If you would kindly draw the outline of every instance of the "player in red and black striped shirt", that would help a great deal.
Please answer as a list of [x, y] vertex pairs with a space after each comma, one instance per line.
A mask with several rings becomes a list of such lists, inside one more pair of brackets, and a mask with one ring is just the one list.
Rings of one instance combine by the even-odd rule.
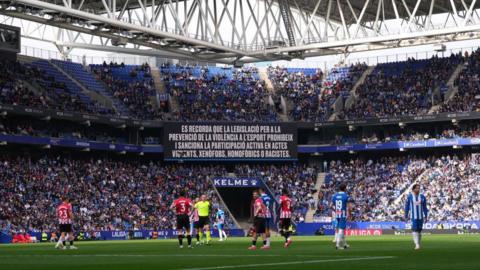
[[282, 195], [280, 198], [280, 229], [281, 235], [285, 237], [285, 243], [284, 247], [287, 248], [292, 242], [292, 241], [290, 237], [290, 231], [292, 212], [292, 200], [289, 196], [289, 193], [287, 189], [283, 189], [282, 191]]
[[185, 231], [187, 235], [188, 247], [191, 248], [191, 242], [190, 219], [189, 217], [193, 208], [193, 204], [189, 198], [185, 198], [185, 191], [179, 191], [179, 196], [172, 204], [170, 208], [175, 211], [177, 220], [178, 239], [180, 248], [183, 248], [183, 244], [184, 232]]
[[73, 213], [72, 206], [67, 197], [62, 197], [62, 203], [56, 208], [56, 212], [58, 220], [59, 226], [59, 230], [61, 234], [58, 242], [55, 247], [56, 248], [66, 249], [66, 241], [69, 240], [70, 242], [70, 249], [78, 249], [74, 246], [73, 225]]
[[[266, 229], [266, 224], [265, 220], [267, 208], [262, 199], [257, 191], [254, 191], [253, 194], [253, 209], [254, 225], [255, 229], [252, 236], [252, 245], [247, 249], [251, 250], [255, 250], [256, 248], [256, 243], [259, 235], [261, 235], [264, 240], [266, 240], [266, 235], [265, 237]], [[269, 249], [269, 246], [264, 245], [261, 249]]]

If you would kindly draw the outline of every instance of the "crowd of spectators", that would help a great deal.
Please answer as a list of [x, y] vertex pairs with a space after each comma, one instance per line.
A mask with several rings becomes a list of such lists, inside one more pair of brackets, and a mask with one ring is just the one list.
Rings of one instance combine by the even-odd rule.
[[348, 185], [349, 189], [349, 193], [355, 202], [353, 211], [352, 220], [357, 221], [372, 221], [383, 220], [383, 216], [396, 198], [398, 198], [409, 186], [425, 169], [427, 165], [425, 159], [410, 157], [387, 157], [374, 160], [354, 159], [346, 162], [338, 161], [331, 161], [328, 173], [328, 180], [322, 188], [319, 196], [317, 216], [331, 216], [331, 199], [339, 184], [344, 183]]
[[94, 127], [65, 121], [53, 123], [49, 121], [40, 121], [31, 119], [5, 118], [0, 118], [0, 134], [11, 135], [18, 135], [38, 137], [48, 137], [95, 141], [113, 143], [125, 143], [127, 142], [125, 133], [119, 132], [115, 132], [116, 130], [108, 127], [104, 128]]
[[290, 119], [296, 121], [306, 121], [314, 119], [327, 120], [331, 107], [332, 101], [328, 98], [322, 99], [321, 94], [323, 78], [323, 72], [319, 69], [312, 73], [306, 74], [303, 70], [290, 71], [286, 68], [270, 66], [267, 71], [275, 89], [275, 94], [283, 96], [290, 102], [292, 102], [293, 107], [289, 113]]
[[[131, 67], [123, 64], [106, 63], [94, 67], [92, 71], [98, 79], [103, 81], [113, 96], [124, 104], [132, 117], [143, 119], [174, 119], [184, 121], [278, 121], [280, 99], [282, 95], [287, 102], [289, 120], [298, 121], [328, 121], [334, 112], [333, 105], [339, 97], [347, 98], [354, 85], [368, 67], [361, 63], [345, 67], [334, 68], [328, 71], [328, 77], [319, 69], [268, 67], [267, 72], [275, 91], [269, 92], [257, 69], [250, 67], [240, 69], [228, 68], [170, 65], [160, 67], [163, 81], [170, 96], [174, 98], [178, 104], [178, 109], [174, 116], [166, 115], [171, 108], [168, 97], [157, 100], [149, 64]], [[440, 105], [438, 112], [458, 112], [475, 111], [479, 109], [478, 99], [480, 51], [470, 54], [453, 54], [449, 57], [441, 58], [436, 56], [426, 60], [409, 59], [404, 62], [379, 64], [356, 90], [356, 99], [351, 107], [336, 111], [339, 118], [349, 119], [428, 114], [433, 105]], [[0, 65], [0, 102], [38, 108], [106, 115], [117, 114], [94, 101], [85, 101], [67, 89], [66, 85], [56, 81], [54, 77], [48, 75], [37, 66], [25, 63], [2, 61]], [[459, 89], [452, 99], [444, 101], [444, 93], [440, 94], [438, 89], [444, 89], [447, 81], [457, 66], [464, 62], [465, 67], [453, 84]], [[128, 70], [129, 78], [115, 76], [122, 70]], [[24, 83], [31, 83], [34, 88]]]
[[[0, 228], [11, 232], [28, 231], [50, 231], [56, 227], [55, 209], [62, 194], [71, 197], [74, 207], [76, 229], [80, 231], [151, 229], [173, 229], [175, 224], [174, 215], [168, 208], [180, 189], [187, 189], [189, 198], [195, 198], [204, 193], [212, 200], [213, 209], [225, 207], [217, 196], [212, 185], [211, 178], [228, 175], [227, 166], [217, 165], [197, 165], [165, 164], [153, 161], [116, 160], [105, 158], [77, 158], [51, 155], [39, 157], [5, 155], [0, 158], [0, 217]], [[447, 155], [422, 157], [408, 156], [367, 159], [358, 158], [347, 161], [331, 161], [328, 167], [326, 180], [315, 199], [318, 168], [304, 164], [275, 164], [235, 165], [233, 172], [237, 177], [257, 177], [263, 180], [277, 201], [283, 188], [289, 189], [294, 202], [293, 220], [304, 223], [307, 210], [314, 208], [316, 217], [331, 216], [331, 197], [341, 183], [346, 183], [354, 204], [352, 219], [356, 221], [403, 221], [403, 208], [405, 196], [414, 182], [420, 183], [430, 208], [430, 221], [480, 220], [480, 154], [466, 154], [462, 156]], [[229, 217], [227, 223], [230, 228], [236, 226]]]
[[[62, 111], [76, 112], [96, 114], [112, 114], [112, 112], [99, 104], [92, 101], [90, 104], [85, 103], [76, 95], [70, 93], [64, 84], [56, 81], [54, 77], [48, 75], [42, 70], [37, 67], [27, 64], [23, 64], [17, 61], [10, 61], [2, 60], [0, 63], [0, 104], [11, 105], [16, 105], [40, 109], [48, 109]], [[27, 82], [36, 87], [36, 90], [26, 84]]]
[[277, 113], [274, 104], [269, 99], [269, 94], [265, 86], [265, 82], [259, 79], [257, 68], [251, 68], [218, 70], [218, 68], [171, 66], [164, 66], [161, 70], [164, 83], [170, 94], [177, 101], [179, 106], [178, 111], [174, 115], [175, 119], [183, 121], [277, 121]]
[[[92, 71], [99, 80], [103, 81], [106, 85], [108, 90], [112, 93], [113, 97], [121, 101], [128, 109], [130, 115], [138, 119], [144, 119], [148, 120], [157, 119], [163, 119], [166, 112], [168, 112], [168, 102], [162, 100], [157, 106], [155, 85], [151, 76], [151, 72], [150, 67], [146, 64], [132, 67], [121, 64], [120, 65], [111, 63], [109, 66], [105, 63], [100, 66], [92, 66]], [[128, 73], [128, 77], [116, 76], [116, 74]]]
[[328, 180], [320, 192], [318, 208], [315, 214], [317, 217], [324, 216], [331, 216], [331, 197], [340, 183], [345, 183], [350, 187], [348, 191], [353, 199], [354, 205], [352, 220], [357, 221], [400, 221], [404, 219], [404, 201], [411, 185], [415, 182], [421, 184], [422, 190], [427, 198], [427, 204], [430, 210], [429, 219], [436, 221], [447, 221], [478, 220], [480, 216], [480, 198], [478, 193], [480, 189], [479, 173], [480, 169], [480, 154], [467, 154], [462, 157], [445, 155], [438, 157], [432, 156], [424, 158], [419, 158], [414, 156], [381, 158], [377, 160], [369, 160], [357, 159], [346, 162], [334, 161], [330, 164]]
[[453, 54], [449, 57], [441, 58], [435, 56], [427, 60], [421, 60], [409, 59], [404, 62], [379, 64], [374, 70], [356, 90], [357, 99], [351, 108], [345, 110], [345, 118], [352, 119], [371, 118], [378, 117], [399, 116], [427, 114], [432, 106], [442, 101], [435, 99], [435, 90], [445, 85], [447, 81], [457, 66], [463, 59], [461, 54]]
[[395, 141], [411, 141], [435, 139], [445, 139], [468, 138], [476, 138], [480, 137], [480, 125], [477, 123], [467, 123], [465, 124], [461, 123], [461, 124], [454, 126], [442, 128], [436, 130], [430, 126], [431, 129], [427, 130], [419, 130], [414, 127], [401, 129], [400, 131], [391, 130], [373, 131], [366, 131], [356, 136], [335, 135], [334, 140], [323, 140], [322, 142], [330, 144], [339, 145], [364, 144], [375, 143], [383, 143]]
[[291, 103], [293, 107], [289, 113], [290, 119], [294, 121], [327, 121], [333, 112], [333, 105], [339, 96], [346, 96], [350, 91], [356, 82], [361, 76], [368, 66], [362, 62], [348, 67], [338, 67], [334, 68], [329, 71], [329, 76], [325, 78], [323, 71], [319, 69], [315, 69], [313, 73], [311, 69], [294, 69], [270, 66], [267, 71], [275, 89], [275, 93], [284, 97]]
[[440, 108], [439, 112], [461, 112], [480, 111], [480, 80], [479, 76], [480, 72], [480, 49], [471, 54], [465, 53], [465, 66], [454, 82], [454, 86], [458, 88], [458, 91], [451, 100], [447, 100]]
[[[74, 208], [74, 226], [77, 231], [151, 229], [173, 229], [175, 224], [174, 213], [168, 208], [181, 189], [187, 189], [187, 197], [194, 198], [205, 193], [211, 200], [213, 209], [224, 207], [216, 195], [208, 178], [225, 173], [225, 169], [219, 166], [167, 165], [156, 162], [121, 161], [104, 158], [78, 159], [60, 156], [36, 158], [7, 156], [0, 157], [0, 173], [2, 180], [0, 184], [0, 217], [2, 229], [13, 232], [26, 231], [54, 230], [56, 226], [55, 208], [59, 204], [61, 195], [70, 197]], [[227, 227], [231, 228], [235, 225], [228, 216]]]

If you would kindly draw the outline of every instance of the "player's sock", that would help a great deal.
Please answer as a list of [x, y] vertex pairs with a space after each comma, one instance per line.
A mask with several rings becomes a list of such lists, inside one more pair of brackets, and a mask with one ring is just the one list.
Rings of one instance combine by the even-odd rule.
[[267, 245], [267, 241], [265, 240], [263, 240], [263, 245], [266, 246]]
[[284, 234], [285, 238], [285, 242], [289, 242], [288, 241], [290, 238], [290, 232], [287, 232]]
[[206, 232], [206, 236], [207, 242], [210, 242], [211, 238], [211, 234], [210, 230], [207, 230]]
[[266, 246], [270, 246], [270, 237], [267, 237], [266, 240]]
[[70, 242], [70, 246], [73, 246], [74, 245], [74, 241], [72, 239]]
[[421, 245], [421, 240], [422, 236], [421, 232], [418, 232], [418, 244]]
[[223, 240], [223, 235], [222, 230], [219, 229], [218, 232], [219, 232], [219, 236], [220, 240]]
[[199, 241], [203, 240], [203, 231], [200, 231], [199, 234]]
[[222, 230], [223, 236], [224, 234], [224, 239], [226, 240], [227, 239], [227, 235], [225, 231], [226, 230]]
[[413, 240], [415, 245], [417, 246], [418, 244], [417, 236], [417, 232], [413, 231], [415, 232], [412, 232]]
[[183, 244], [183, 235], [178, 235], [178, 237], [179, 245], [182, 246]]
[[199, 232], [198, 234], [197, 232], [195, 236], [197, 241], [198, 243], [200, 240]]
[[252, 246], [256, 246], [257, 240], [252, 240]]
[[64, 238], [60, 236], [58, 241], [57, 244], [59, 245], [63, 243], [63, 240]]
[[337, 247], [342, 247], [343, 245], [342, 241], [343, 239], [344, 230], [342, 229], [341, 228], [338, 232], [338, 234], [336, 244]]
[[187, 241], [189, 246], [191, 246], [192, 240], [192, 239], [191, 235], [187, 235]]

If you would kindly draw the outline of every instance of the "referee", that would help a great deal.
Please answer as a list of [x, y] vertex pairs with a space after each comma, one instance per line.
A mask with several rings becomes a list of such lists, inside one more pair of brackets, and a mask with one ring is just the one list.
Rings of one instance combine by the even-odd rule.
[[198, 212], [199, 220], [198, 219], [199, 237], [202, 242], [203, 240], [203, 230], [205, 230], [206, 238], [206, 245], [210, 244], [211, 238], [210, 226], [209, 222], [210, 214], [210, 207], [211, 207], [210, 203], [207, 199], [207, 196], [203, 193], [200, 198], [200, 201], [195, 204], [194, 208], [196, 208]]

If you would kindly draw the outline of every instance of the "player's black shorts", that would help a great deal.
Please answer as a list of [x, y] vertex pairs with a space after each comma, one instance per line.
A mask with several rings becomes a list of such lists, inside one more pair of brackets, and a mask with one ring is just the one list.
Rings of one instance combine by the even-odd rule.
[[266, 225], [265, 218], [257, 217], [255, 217], [254, 220], [254, 225], [255, 231], [257, 234], [261, 234], [265, 233], [266, 229]]
[[291, 225], [291, 219], [289, 218], [283, 218], [281, 219], [280, 220], [280, 228], [283, 230], [289, 230], [289, 229]]
[[177, 215], [177, 230], [185, 229], [189, 229], [190, 227], [190, 223], [189, 216], [185, 214], [181, 214], [183, 215]]
[[266, 230], [268, 230], [269, 232], [270, 228], [271, 218], [265, 218], [265, 226]]
[[209, 225], [209, 219], [208, 215], [207, 217], [202, 217], [200, 216], [198, 221], [197, 223], [198, 227], [196, 228], [202, 228], [206, 225]]
[[72, 224], [59, 224], [59, 227], [60, 233], [71, 233], [72, 231]]

